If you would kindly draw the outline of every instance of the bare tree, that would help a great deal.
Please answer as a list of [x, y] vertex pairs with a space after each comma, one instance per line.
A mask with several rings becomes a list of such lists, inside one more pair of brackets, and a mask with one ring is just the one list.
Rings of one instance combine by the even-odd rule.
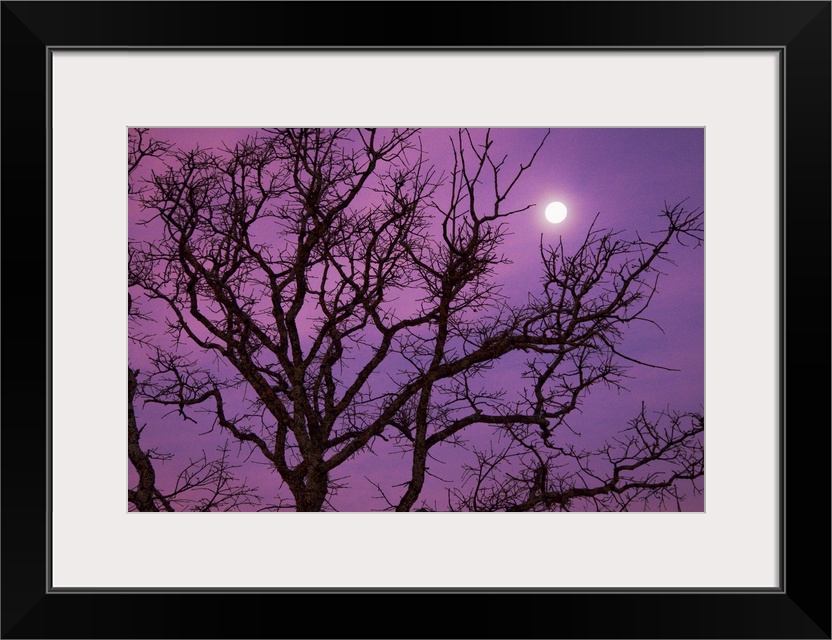
[[704, 474], [704, 452], [700, 437], [704, 430], [704, 416], [700, 413], [659, 413], [651, 418], [643, 405], [641, 412], [620, 435], [597, 450], [583, 451], [573, 445], [555, 446], [546, 442], [534, 430], [512, 425], [505, 427], [506, 441], [501, 448], [476, 452], [476, 464], [466, 466], [466, 483], [450, 491], [450, 510], [487, 511], [568, 511], [577, 509], [599, 511], [627, 511], [635, 505], [653, 504], [656, 508], [682, 510], [680, 488], [684, 481], [694, 495], [702, 490], [695, 483]]
[[[496, 151], [490, 131], [479, 139], [463, 128], [449, 142], [453, 165], [444, 175], [428, 164], [416, 130], [267, 129], [221, 150], [180, 150], [142, 138], [137, 148], [151, 149], [163, 163], [131, 191], [140, 200], [151, 239], [131, 242], [130, 289], [164, 312], [164, 331], [140, 334], [155, 368], [142, 392], [147, 402], [172, 407], [187, 419], [196, 411], [273, 467], [299, 511], [319, 511], [343, 484], [339, 469], [353, 458], [371, 452], [379, 442], [403, 455], [402, 478], [392, 489], [376, 483], [388, 508], [408, 512], [420, 501], [431, 458], [443, 447], [467, 447], [475, 461], [465, 469], [465, 484], [448, 489], [449, 509], [481, 510], [626, 509], [637, 503], [663, 508], [676, 507], [683, 482], [697, 493], [703, 472], [702, 415], [694, 412], [653, 415], [645, 408], [619, 437], [598, 450], [586, 451], [569, 442], [569, 418], [594, 385], [620, 385], [627, 366], [651, 366], [623, 352], [623, 328], [644, 317], [672, 243], [699, 245], [702, 237], [702, 212], [665, 204], [660, 232], [646, 239], [593, 225], [576, 251], [568, 253], [562, 244], [539, 247], [543, 274], [540, 288], [521, 306], [501, 295], [496, 276], [508, 219], [530, 207], [513, 205], [512, 192], [546, 141], [513, 169]], [[490, 372], [515, 353], [526, 358], [523, 393], [512, 395], [492, 382]], [[485, 450], [463, 438], [473, 429], [493, 436]]]
[[[204, 450], [196, 457], [192, 457], [179, 472], [171, 487], [160, 488], [153, 460], [164, 463], [174, 459], [172, 454], [142, 448], [140, 437], [146, 425], [139, 427], [136, 419], [135, 402], [145, 386], [153, 387], [152, 383], [139, 384], [140, 371], [128, 367], [128, 459], [137, 475], [136, 485], [128, 491], [128, 505], [131, 510], [147, 512], [189, 510], [196, 511], [223, 511], [236, 510], [261, 503], [256, 490], [237, 480], [233, 471], [241, 466], [230, 463], [228, 443], [220, 447], [216, 458], [210, 460]], [[128, 142], [128, 178], [132, 175], [147, 158], [162, 158], [172, 147], [170, 143], [149, 138], [146, 129], [131, 129]], [[136, 345], [151, 346], [144, 335], [134, 329], [142, 322], [150, 319], [136, 308], [128, 290], [128, 316], [131, 322], [131, 342]], [[131, 248], [129, 288], [139, 283], [142, 273], [140, 268], [135, 268], [135, 256]], [[141, 188], [134, 190], [134, 181], [129, 179], [128, 192], [133, 198], [141, 193]], [[163, 371], [161, 360], [154, 360], [155, 371]]]
[[152, 460], [164, 462], [174, 459], [171, 454], [161, 453], [155, 449], [144, 450], [139, 442], [143, 427], [138, 427], [133, 404], [137, 389], [136, 372], [128, 368], [128, 459], [139, 476], [135, 487], [128, 490], [128, 504], [132, 510], [147, 512], [170, 511], [230, 511], [260, 504], [261, 500], [253, 487], [235, 477], [234, 470], [240, 466], [231, 463], [228, 444], [221, 447], [216, 458], [210, 460], [204, 450], [199, 456], [191, 458], [179, 472], [172, 486], [160, 489]]

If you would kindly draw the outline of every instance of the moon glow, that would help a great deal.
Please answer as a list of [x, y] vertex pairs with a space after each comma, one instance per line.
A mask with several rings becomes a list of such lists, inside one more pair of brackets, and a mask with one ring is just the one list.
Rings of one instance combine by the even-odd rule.
[[552, 202], [546, 207], [545, 212], [546, 219], [551, 223], [556, 224], [561, 223], [567, 217], [567, 208], [562, 202]]

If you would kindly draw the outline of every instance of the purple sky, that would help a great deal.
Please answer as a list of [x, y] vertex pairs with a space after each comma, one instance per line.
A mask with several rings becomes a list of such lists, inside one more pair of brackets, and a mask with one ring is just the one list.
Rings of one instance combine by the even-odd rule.
[[[537, 291], [541, 273], [539, 247], [542, 235], [544, 244], [555, 244], [561, 236], [567, 250], [578, 245], [597, 213], [599, 226], [644, 234], [662, 228], [660, 214], [665, 202], [672, 205], [686, 198], [686, 210], [704, 206], [704, 130], [700, 128], [670, 129], [665, 128], [593, 129], [553, 129], [531, 169], [522, 176], [509, 205], [534, 204], [531, 209], [508, 219], [510, 234], [501, 249], [511, 263], [500, 268], [497, 277], [510, 299], [522, 302], [529, 291]], [[704, 404], [704, 250], [680, 247], [674, 243], [670, 256], [677, 265], [664, 265], [657, 293], [646, 315], [665, 331], [645, 322], [627, 329], [623, 344], [626, 353], [638, 359], [680, 370], [675, 372], [637, 367], [631, 370], [626, 393], [595, 387], [570, 425], [582, 434], [582, 446], [592, 447], [626, 426], [644, 402], [652, 410], [700, 411]], [[204, 448], [209, 454], [216, 444], [227, 439], [216, 427], [210, 436], [197, 436], [210, 428], [210, 423], [195, 425], [174, 416], [164, 418], [165, 410], [136, 403], [138, 422], [148, 425], [142, 435], [142, 446], [176, 454], [173, 462], [155, 464], [163, 486], [190, 456]], [[392, 483], [403, 481], [410, 461], [380, 449], [378, 455], [363, 455], [336, 470], [337, 477], [349, 476], [350, 488], [339, 493], [331, 503], [340, 510], [361, 511], [382, 508], [384, 504], [372, 499], [374, 488], [363, 476], [381, 473]], [[216, 147], [222, 142], [230, 144], [258, 129], [154, 129], [149, 133], [182, 149]], [[512, 170], [529, 159], [546, 130], [526, 128], [492, 130], [497, 156], [508, 155], [506, 170]], [[449, 169], [451, 129], [425, 129], [419, 134], [430, 164]], [[240, 470], [268, 501], [274, 496], [278, 478], [265, 465], [256, 451]], [[152, 240], [153, 228], [135, 224], [149, 214], [130, 201], [130, 240]], [[520, 389], [521, 358], [500, 364], [499, 381], [507, 390]], [[421, 499], [442, 509], [445, 503], [445, 485], [429, 476]], [[552, 200], [565, 203], [569, 215], [562, 224], [547, 223], [542, 210]], [[452, 449], [441, 451], [437, 475], [454, 478], [459, 461]], [[141, 347], [131, 344], [128, 351], [131, 366], [141, 369], [148, 364]], [[685, 503], [685, 510], [703, 510], [702, 495]], [[130, 467], [131, 487], [135, 477]]]

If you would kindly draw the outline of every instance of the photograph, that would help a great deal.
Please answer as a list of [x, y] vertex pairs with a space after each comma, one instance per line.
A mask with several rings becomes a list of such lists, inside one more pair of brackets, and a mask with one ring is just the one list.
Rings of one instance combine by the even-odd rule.
[[[830, 339], [805, 321], [828, 323], [830, 280], [831, 0], [708, 2], [403, 3], [398, 4], [278, 2], [153, 3], [2, 0], [2, 11], [4, 330], [0, 638], [435, 638], [831, 638], [829, 376], [812, 374]], [[380, 604], [418, 606], [401, 626], [355, 613]], [[264, 615], [232, 615], [238, 603]]]
[[130, 466], [127, 508], [132, 512], [227, 511], [551, 512], [704, 511], [704, 128], [205, 128], [129, 128], [128, 133], [128, 362], [127, 453]]

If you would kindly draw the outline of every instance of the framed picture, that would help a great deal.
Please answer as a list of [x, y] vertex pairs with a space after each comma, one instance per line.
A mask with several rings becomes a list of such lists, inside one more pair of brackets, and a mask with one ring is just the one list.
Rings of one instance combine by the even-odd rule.
[[[828, 331], [809, 330], [808, 319], [828, 324], [830, 183], [830, 2], [658, 3], [296, 3], [4, 3], [2, 28], [4, 108], [3, 203], [6, 308], [3, 452], [2, 627], [3, 637], [347, 637], [464, 635], [474, 637], [830, 637], [828, 367], [810, 362], [828, 351]], [[541, 130], [694, 129], [704, 135], [705, 375], [704, 503], [681, 513], [447, 513], [443, 514], [131, 513], [124, 431], [126, 336], [127, 183], [123, 160], [136, 129], [273, 126], [483, 127]], [[402, 632], [355, 616], [380, 597], [393, 607], [419, 602]], [[446, 604], [454, 597], [451, 629], [425, 605]], [[821, 290], [822, 314], [795, 307]], [[293, 610], [313, 604], [323, 614], [308, 621]], [[253, 615], [232, 614], [234, 602], [245, 602]], [[283, 618], [258, 613], [286, 607]], [[164, 610], [183, 612], [165, 623]]]

